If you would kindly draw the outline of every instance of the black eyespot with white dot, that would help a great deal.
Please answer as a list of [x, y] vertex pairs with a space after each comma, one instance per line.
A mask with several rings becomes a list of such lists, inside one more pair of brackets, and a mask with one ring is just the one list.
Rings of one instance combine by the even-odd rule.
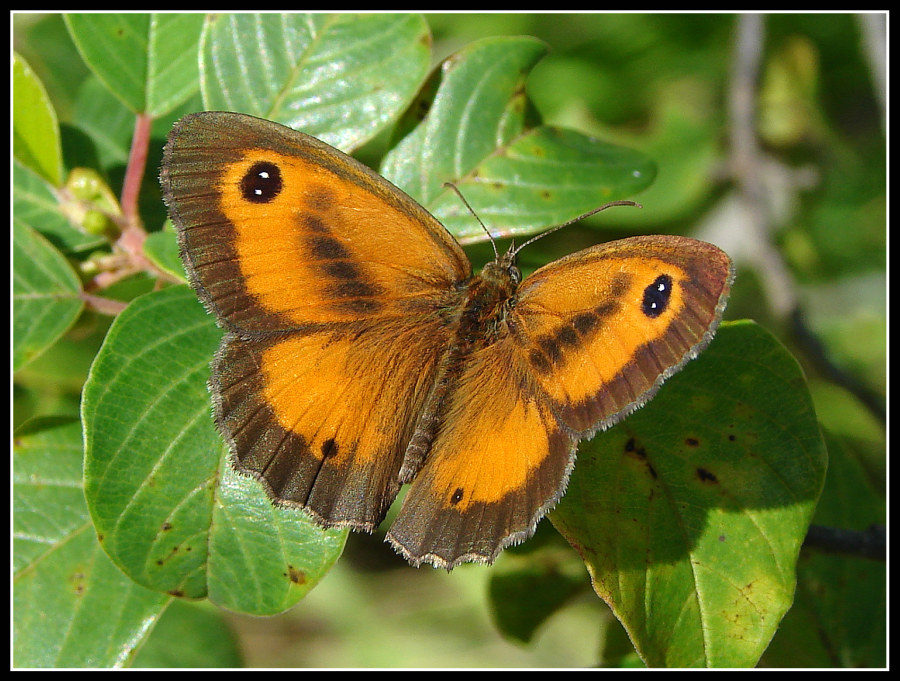
[[281, 192], [283, 188], [283, 182], [281, 172], [276, 164], [266, 161], [260, 161], [253, 164], [246, 172], [240, 183], [240, 190], [243, 198], [252, 203], [268, 203], [275, 199]]
[[672, 278], [668, 275], [663, 274], [657, 277], [654, 282], [645, 288], [642, 303], [642, 311], [647, 317], [654, 318], [659, 317], [667, 308], [669, 304], [671, 296], [673, 283]]

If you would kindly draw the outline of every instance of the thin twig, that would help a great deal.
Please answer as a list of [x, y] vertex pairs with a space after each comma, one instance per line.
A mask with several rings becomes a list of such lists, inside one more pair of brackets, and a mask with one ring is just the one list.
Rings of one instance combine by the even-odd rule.
[[886, 526], [872, 524], [864, 531], [857, 531], [814, 525], [810, 526], [803, 544], [803, 549], [815, 549], [826, 553], [865, 558], [882, 561], [886, 561]]
[[766, 163], [757, 141], [756, 106], [758, 99], [758, 81], [764, 43], [764, 19], [758, 14], [742, 14], [738, 19], [730, 98], [731, 134], [731, 174], [735, 181], [742, 215], [741, 255], [758, 270], [769, 309], [779, 318], [789, 324], [797, 341], [804, 345], [804, 354], [827, 376], [852, 392], [881, 420], [886, 419], [883, 399], [834, 363], [814, 333], [805, 323], [796, 292], [795, 281], [781, 253], [775, 246], [771, 237], [774, 219], [774, 211], [765, 188]]
[[886, 71], [886, 12], [872, 12], [859, 15], [858, 19], [862, 34], [862, 40], [863, 50], [868, 62], [873, 83], [873, 89], [881, 111], [881, 129], [886, 130], [886, 84], [887, 80]]
[[756, 108], [758, 97], [758, 82], [764, 44], [764, 18], [757, 14], [742, 14], [738, 17], [736, 42], [729, 99], [731, 147], [731, 173], [736, 183], [744, 220], [741, 228], [745, 231], [741, 239], [745, 257], [763, 274], [761, 278], [769, 308], [780, 318], [786, 318], [797, 306], [794, 281], [780, 253], [771, 242], [772, 211], [766, 195], [763, 179], [764, 164], [757, 139]]

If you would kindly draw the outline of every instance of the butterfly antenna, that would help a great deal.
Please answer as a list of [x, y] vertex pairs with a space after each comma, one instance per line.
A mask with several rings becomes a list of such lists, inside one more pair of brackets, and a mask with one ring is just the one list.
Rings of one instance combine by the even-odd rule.
[[584, 219], [611, 207], [620, 206], [630, 206], [642, 208], [641, 204], [628, 200], [616, 200], [602, 205], [566, 222], [555, 226], [541, 233], [534, 236], [515, 249], [514, 255], [519, 253], [524, 247], [558, 230], [578, 222]]
[[483, 222], [465, 198], [456, 185], [451, 182], [445, 182], [442, 186], [452, 189], [457, 195], [465, 206], [481, 226], [489, 238], [495, 255], [495, 259], [499, 260], [499, 256], [494, 238], [493, 237]]

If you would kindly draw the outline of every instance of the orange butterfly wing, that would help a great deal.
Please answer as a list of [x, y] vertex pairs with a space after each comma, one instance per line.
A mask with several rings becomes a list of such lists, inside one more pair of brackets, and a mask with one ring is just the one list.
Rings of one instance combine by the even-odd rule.
[[458, 285], [470, 275], [470, 264], [458, 244], [430, 214], [374, 172], [318, 140], [271, 122], [237, 114], [209, 112], [187, 116], [173, 130], [166, 148], [162, 176], [164, 195], [177, 230], [188, 277], [203, 301], [228, 331], [216, 358], [210, 383], [214, 398], [217, 424], [232, 448], [238, 468], [259, 478], [275, 499], [305, 507], [321, 522], [371, 530], [378, 524], [397, 493], [404, 453], [451, 335], [440, 311], [456, 306]]
[[615, 423], [650, 399], [665, 380], [698, 354], [710, 342], [723, 313], [734, 275], [731, 260], [722, 250], [710, 244], [678, 236], [641, 236], [596, 246], [558, 260], [536, 271], [520, 288], [515, 320], [517, 343], [562, 422], [582, 438]]
[[362, 319], [406, 318], [410, 313], [429, 308], [435, 294], [470, 276], [471, 267], [462, 249], [440, 223], [414, 201], [365, 166], [316, 139], [269, 121], [233, 113], [207, 112], [185, 116], [172, 131], [163, 162], [162, 181], [165, 199], [176, 227], [188, 276], [206, 303], [229, 330], [270, 332], [315, 325], [357, 322]]
[[518, 287], [498, 341], [474, 353], [448, 395], [444, 421], [425, 464], [410, 489], [388, 538], [412, 563], [429, 562], [448, 569], [468, 560], [492, 562], [501, 549], [531, 536], [538, 521], [561, 496], [573, 466], [576, 441], [616, 422], [651, 398], [663, 381], [708, 344], [720, 319], [733, 277], [730, 258], [714, 246], [682, 237], [635, 237], [600, 245], [563, 258], [538, 270]]

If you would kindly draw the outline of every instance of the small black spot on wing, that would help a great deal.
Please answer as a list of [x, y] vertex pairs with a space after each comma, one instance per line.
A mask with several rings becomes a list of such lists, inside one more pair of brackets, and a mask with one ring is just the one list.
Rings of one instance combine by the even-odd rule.
[[322, 443], [320, 451], [323, 459], [327, 459], [337, 455], [339, 448], [337, 443], [334, 438], [328, 438]]

